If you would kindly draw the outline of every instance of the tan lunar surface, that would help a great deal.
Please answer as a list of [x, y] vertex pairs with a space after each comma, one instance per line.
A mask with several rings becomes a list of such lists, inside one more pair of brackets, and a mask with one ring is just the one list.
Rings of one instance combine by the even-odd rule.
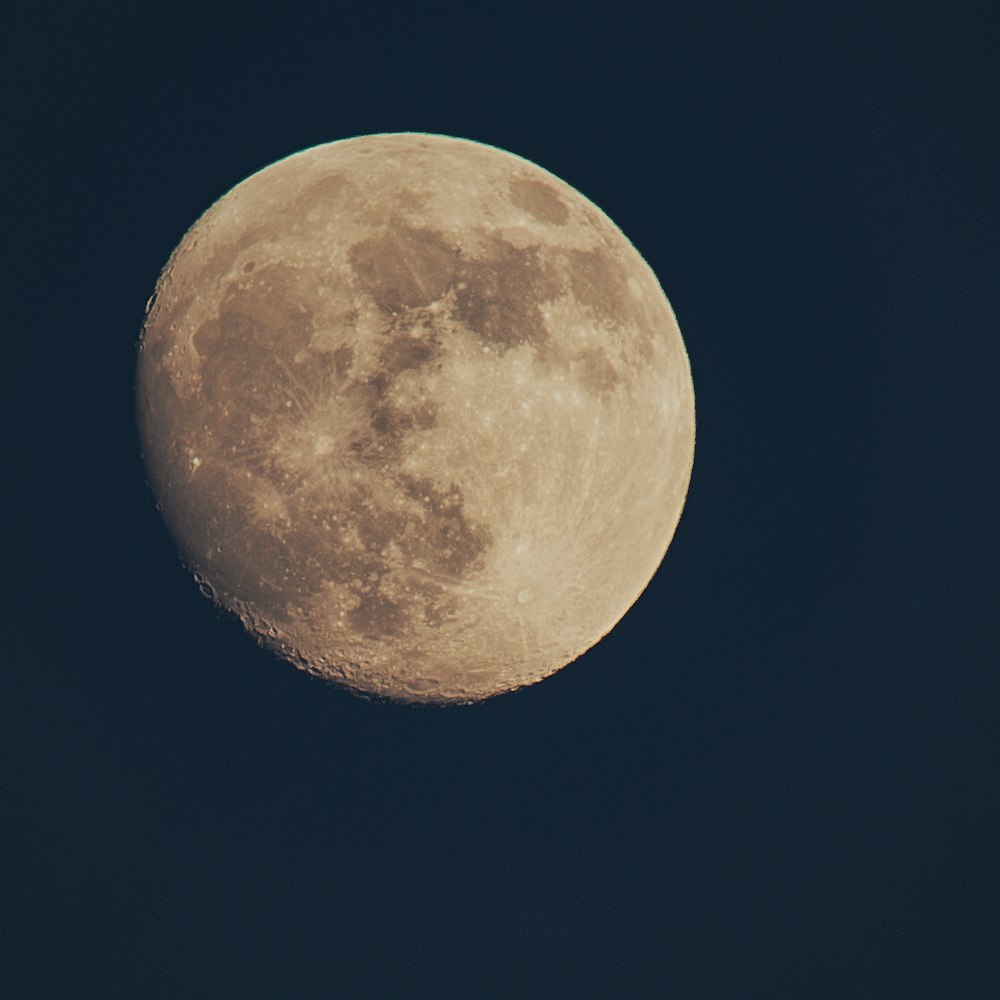
[[309, 671], [363, 693], [402, 701], [471, 702], [539, 680], [576, 658], [614, 627], [649, 582], [673, 535], [688, 485], [694, 447], [694, 401], [689, 365], [672, 310], [653, 273], [615, 225], [577, 191], [530, 162], [492, 147], [442, 136], [390, 133], [345, 140], [299, 152], [249, 177], [213, 205], [186, 234], [161, 275], [144, 327], [137, 371], [138, 419], [149, 481], [185, 561], [217, 600], [265, 644]]

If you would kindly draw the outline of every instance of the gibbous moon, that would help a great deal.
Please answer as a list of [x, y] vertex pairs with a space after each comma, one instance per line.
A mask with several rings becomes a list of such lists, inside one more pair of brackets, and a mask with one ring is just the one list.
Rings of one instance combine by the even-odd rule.
[[538, 681], [575, 659], [609, 632], [642, 592], [662, 560], [681, 513], [694, 457], [694, 398], [689, 364], [672, 309], [653, 273], [615, 224], [575, 189], [521, 157], [475, 142], [427, 134], [382, 134], [309, 148], [261, 170], [233, 188], [194, 224], [170, 258], [148, 307], [137, 368], [137, 410], [147, 476], [182, 557], [217, 603], [237, 615], [258, 640], [297, 665], [361, 694], [409, 702], [473, 702]]

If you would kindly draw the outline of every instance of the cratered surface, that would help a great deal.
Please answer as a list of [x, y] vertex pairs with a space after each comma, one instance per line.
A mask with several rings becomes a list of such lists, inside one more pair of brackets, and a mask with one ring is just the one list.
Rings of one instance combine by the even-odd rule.
[[612, 221], [572, 187], [526, 160], [489, 146], [443, 136], [387, 133], [310, 148], [255, 173], [214, 204], [185, 235], [160, 277], [144, 326], [137, 375], [138, 416], [148, 478], [184, 559], [219, 603], [239, 616], [258, 639], [298, 665], [359, 692], [404, 701], [471, 702], [539, 680], [579, 656], [612, 628], [646, 587], [671, 541], [687, 489], [694, 452], [694, 403], [689, 364], [672, 310], [652, 271]]

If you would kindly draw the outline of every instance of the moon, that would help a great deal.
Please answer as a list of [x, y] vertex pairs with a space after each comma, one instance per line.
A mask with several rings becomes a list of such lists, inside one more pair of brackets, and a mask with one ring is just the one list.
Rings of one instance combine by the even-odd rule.
[[689, 363], [673, 311], [650, 267], [610, 218], [567, 183], [519, 156], [477, 142], [437, 135], [402, 133], [356, 137], [300, 151], [253, 174], [212, 205], [186, 234], [160, 275], [142, 330], [136, 377], [137, 414], [146, 475], [182, 558], [206, 592], [264, 645], [302, 668], [363, 695], [403, 702], [471, 703], [539, 681], [578, 657], [610, 631], [645, 589], [671, 542], [687, 492], [694, 452], [694, 396]]

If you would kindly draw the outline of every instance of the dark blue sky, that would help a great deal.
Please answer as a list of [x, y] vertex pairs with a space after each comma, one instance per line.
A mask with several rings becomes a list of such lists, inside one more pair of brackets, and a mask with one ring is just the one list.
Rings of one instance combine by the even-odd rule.
[[[991, 5], [724, 3], [605, 10], [246, 4], [208, 14], [174, 5], [91, 3], [5, 13], [3, 74], [7, 311], [5, 625], [0, 721], [3, 822], [1, 995], [12, 998], [656, 998], [987, 1000], [1000, 992], [997, 555], [997, 17]], [[170, 250], [207, 205], [254, 170], [306, 146], [360, 133], [432, 131], [484, 141], [532, 159], [579, 189], [614, 218], [656, 271], [677, 313], [692, 361], [698, 409], [698, 449], [687, 507], [660, 573], [616, 630], [575, 664], [542, 684], [467, 710], [431, 710], [365, 703], [280, 664], [214, 611], [182, 569], [145, 486], [132, 414], [134, 351], [145, 303]]]

